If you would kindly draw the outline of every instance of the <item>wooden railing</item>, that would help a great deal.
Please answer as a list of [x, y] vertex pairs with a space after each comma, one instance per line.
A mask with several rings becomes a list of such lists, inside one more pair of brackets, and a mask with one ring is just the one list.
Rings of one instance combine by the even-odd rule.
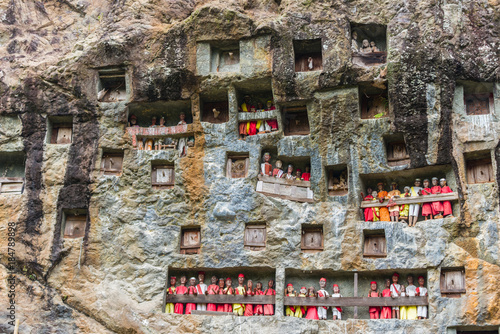
[[185, 125], [180, 125], [165, 127], [131, 127], [127, 127], [127, 133], [132, 136], [132, 143], [135, 148], [137, 145], [137, 136], [144, 137], [158, 138], [165, 137], [181, 137], [178, 135], [183, 135], [185, 137], [194, 133], [192, 124], [183, 124]]
[[277, 178], [270, 176], [259, 176], [256, 189], [257, 192], [262, 193], [268, 196], [276, 197], [291, 200], [302, 202], [313, 202], [313, 192], [310, 188], [310, 181], [292, 180], [287, 180], [283, 178]]
[[238, 295], [187, 295], [168, 294], [166, 297], [166, 303], [196, 303], [233, 304], [275, 304], [275, 296], [271, 295], [248, 296]]
[[394, 298], [388, 297], [343, 297], [339, 298], [329, 297], [284, 297], [284, 305], [297, 306], [328, 306], [351, 307], [357, 306], [361, 307], [380, 306], [421, 306], [428, 305], [428, 296], [418, 296], [416, 297], [398, 297]]
[[267, 110], [269, 111], [255, 112], [238, 112], [238, 120], [241, 121], [249, 121], [264, 120], [277, 119], [279, 112], [278, 110]]
[[[440, 201], [453, 201], [458, 200], [458, 192], [452, 192], [452, 193], [429, 195], [427, 195], [410, 197], [406, 197], [394, 198], [395, 203], [399, 205], [408, 204], [413, 204], [433, 202]], [[364, 201], [361, 202], [361, 208], [379, 207], [386, 206], [390, 201], [386, 200], [382, 203], [380, 203], [377, 198], [376, 200]]]

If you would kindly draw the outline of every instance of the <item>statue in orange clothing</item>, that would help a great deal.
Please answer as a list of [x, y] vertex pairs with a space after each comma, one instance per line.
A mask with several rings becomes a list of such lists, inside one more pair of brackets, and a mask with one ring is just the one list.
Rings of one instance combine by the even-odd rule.
[[[446, 218], [453, 218], [451, 202], [449, 201], [444, 201], [442, 202], [443, 210], [443, 216]], [[441, 193], [443, 194], [447, 193], [451, 193], [453, 192], [449, 186], [448, 187], [447, 182], [445, 178], [441, 178], [440, 181], [441, 189]]]
[[[384, 190], [384, 185], [382, 182], [377, 184], [378, 190], [377, 198], [379, 199], [380, 203], [384, 203], [383, 202], [386, 198], [387, 200], [388, 192]], [[389, 211], [387, 207], [383, 206], [384, 207], [379, 207], [380, 222], [381, 221], [391, 221]]]

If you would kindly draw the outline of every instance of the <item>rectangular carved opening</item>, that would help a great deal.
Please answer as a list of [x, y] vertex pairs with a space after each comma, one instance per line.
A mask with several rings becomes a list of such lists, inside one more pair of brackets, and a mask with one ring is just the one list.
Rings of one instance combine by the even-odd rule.
[[303, 225], [302, 228], [301, 247], [302, 251], [307, 252], [313, 252], [322, 251], [324, 246], [323, 235], [323, 226], [317, 226], [319, 225], [313, 226]]
[[322, 43], [321, 39], [314, 39], [310, 40], [294, 40], [293, 43], [295, 59], [295, 72], [321, 71], [323, 67], [322, 66]]
[[202, 118], [202, 122], [217, 123], [215, 124], [227, 122], [229, 119], [228, 92], [225, 90], [219, 90], [221, 91], [205, 92], [200, 95], [200, 101], [202, 113]]
[[283, 112], [284, 133], [286, 136], [293, 135], [306, 135], [310, 134], [310, 129], [308, 115], [306, 106], [287, 106], [282, 108]]
[[63, 237], [66, 239], [71, 239], [80, 238], [84, 237], [87, 220], [87, 215], [81, 212], [84, 210], [70, 210], [64, 212], [64, 225], [62, 230], [63, 232]]
[[247, 224], [245, 229], [244, 238], [244, 247], [250, 250], [257, 251], [264, 250], [266, 245], [266, 225], [262, 224]]
[[348, 172], [347, 165], [341, 164], [342, 165], [329, 166], [328, 165], [326, 169], [328, 177], [328, 194], [331, 196], [342, 196], [348, 194], [348, 184], [349, 186], [348, 177]]
[[183, 254], [199, 254], [201, 246], [201, 232], [200, 227], [190, 227], [188, 228], [184, 228], [181, 230], [180, 253]]
[[462, 268], [442, 268], [440, 278], [440, 288], [442, 296], [451, 297], [460, 297], [460, 293], [461, 294], [466, 292], [465, 287], [465, 270], [462, 266]]
[[123, 164], [124, 152], [108, 152], [104, 151], [102, 156], [101, 163], [101, 173], [104, 175], [114, 175], [118, 176], [122, 174]]
[[387, 250], [385, 234], [385, 230], [364, 230], [364, 242], [363, 257], [387, 257]]
[[0, 194], [21, 194], [23, 190], [24, 186], [25, 168], [25, 154], [22, 152], [0, 152]]
[[249, 162], [249, 153], [235, 153], [233, 154], [228, 154], [226, 169], [226, 177], [231, 178], [244, 178], [248, 176]]
[[387, 29], [386, 25], [370, 24], [363, 24], [351, 23], [351, 48], [353, 64], [361, 66], [370, 66], [382, 64], [386, 63], [387, 53], [386, 31]]
[[[183, 122], [189, 124], [193, 122], [193, 119], [191, 109], [191, 100], [176, 100], [174, 101], [137, 102], [131, 102], [129, 105], [129, 127], [137, 126], [142, 127], [152, 127], [154, 128], [176, 126]], [[132, 118], [136, 119], [135, 124], [133, 123]], [[185, 116], [181, 116], [182, 113]], [[182, 121], [181, 118], [185, 118]]]
[[387, 89], [382, 89], [378, 87], [375, 87], [368, 83], [359, 83], [359, 95], [360, 101], [361, 119], [375, 119], [380, 118], [387, 117], [389, 112], [389, 105]]
[[125, 70], [120, 68], [111, 68], [109, 69], [100, 69], [99, 74], [98, 91], [97, 93], [98, 101], [103, 102], [111, 102], [126, 101], [128, 98], [126, 74]]
[[386, 149], [387, 162], [389, 166], [397, 166], [406, 165], [410, 163], [410, 158], [406, 146], [404, 138], [402, 134], [395, 134], [393, 135], [384, 136], [385, 145]]
[[56, 116], [52, 117], [49, 117], [48, 122], [49, 144], [69, 144], [72, 142], [73, 126], [73, 121], [72, 116]]
[[210, 43], [211, 53], [211, 63], [210, 72], [240, 72], [240, 58], [239, 41], [218, 41]]
[[175, 168], [173, 163], [163, 162], [153, 162], [152, 165], [151, 179], [152, 185], [154, 189], [170, 189], [174, 187], [175, 183]]
[[478, 152], [471, 152], [465, 154], [467, 177], [467, 183], [471, 184], [482, 183], [495, 182], [495, 175], [493, 169], [490, 151], [480, 151]]
[[463, 82], [464, 94], [464, 102], [466, 110], [467, 115], [481, 115], [490, 114], [494, 106], [493, 85], [492, 83], [476, 82]]

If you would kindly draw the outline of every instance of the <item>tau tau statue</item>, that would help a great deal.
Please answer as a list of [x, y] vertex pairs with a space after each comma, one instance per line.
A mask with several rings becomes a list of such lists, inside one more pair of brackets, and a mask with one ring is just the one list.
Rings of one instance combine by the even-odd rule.
[[314, 68], [313, 62], [313, 58], [312, 57], [308, 57], [308, 68], [309, 70], [313, 70]]
[[354, 32], [352, 33], [351, 50], [353, 53], [357, 53], [359, 50], [359, 46], [357, 40], [358, 37], [356, 32]]
[[287, 173], [286, 174], [285, 173], [283, 177], [288, 180], [293, 180], [296, 178], [293, 175], [293, 170], [294, 168], [292, 164], [289, 164], [287, 169]]
[[270, 163], [271, 156], [269, 152], [265, 152], [267, 153], [264, 153], [263, 160], [264, 161], [261, 165], [261, 175], [270, 176], [274, 175], [273, 174], [272, 166]]
[[182, 125], [187, 124], [185, 120], [185, 113], [183, 112], [181, 112], [179, 116], [180, 122], [179, 120], [178, 125]]
[[163, 116], [160, 118], [160, 122], [159, 127], [165, 127], [164, 122], [165, 124], [165, 118]]
[[377, 47], [374, 41], [372, 41], [370, 42], [371, 52], [378, 52], [380, 51]]
[[156, 120], [156, 116], [153, 116], [151, 119], [151, 123], [153, 123], [149, 126], [152, 127], [157, 127], [156, 122], [157, 118]]
[[365, 53], [373, 52], [372, 51], [372, 49], [368, 40], [364, 39], [366, 40], [363, 40], [362, 45], [360, 49], [360, 52]]
[[139, 125], [137, 123], [137, 116], [136, 116], [133, 114], [130, 116], [129, 127], [139, 127]]
[[212, 111], [214, 115], [214, 119], [218, 119], [220, 112], [221, 111], [219, 111], [215, 108], [214, 107]]
[[284, 172], [283, 173], [282, 166], [282, 161], [280, 160], [276, 160], [275, 167], [273, 170], [272, 176], [277, 178], [281, 178], [282, 177]]
[[[451, 202], [449, 201], [444, 201], [442, 202], [443, 208], [443, 216], [446, 217], [453, 218]], [[445, 178], [441, 178], [440, 180], [441, 192], [443, 194], [447, 193], [451, 193], [453, 192], [449, 186], [448, 187], [447, 182]]]

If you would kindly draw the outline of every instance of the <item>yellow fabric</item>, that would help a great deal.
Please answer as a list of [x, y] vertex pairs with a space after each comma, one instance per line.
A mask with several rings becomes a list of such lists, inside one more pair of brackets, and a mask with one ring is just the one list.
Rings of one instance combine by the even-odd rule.
[[246, 103], [243, 103], [241, 106], [242, 111], [244, 112], [248, 112], [248, 109]]
[[375, 208], [372, 208], [374, 212], [373, 212], [374, 214], [373, 219], [374, 223], [375, 221], [379, 221], [380, 219], [378, 218], [379, 212], [379, 208], [377, 207], [373, 207]]
[[259, 130], [261, 126], [262, 122], [261, 120], [258, 120], [256, 126], [257, 130]]
[[405, 306], [401, 306], [400, 309], [400, 319], [407, 319], [407, 308], [409, 307]]
[[250, 122], [247, 122], [246, 129], [247, 134], [249, 134], [250, 126]]
[[174, 313], [174, 304], [172, 303], [168, 303], [166, 304], [165, 313]]
[[407, 314], [405, 315], [407, 316], [406, 319], [409, 320], [417, 320], [417, 306], [406, 306], [407, 310], [406, 311]]
[[[419, 196], [417, 192], [415, 191], [414, 187], [411, 187], [411, 196], [414, 197]], [[418, 205], [421, 205], [421, 203], [418, 203]]]
[[291, 310], [290, 306], [287, 306], [286, 309], [286, 316], [293, 316], [291, 317], [295, 316], [295, 313]]
[[[244, 304], [233, 304], [233, 313], [236, 315], [242, 316], [244, 313], [245, 308]], [[243, 287], [238, 286], [236, 289], [237, 290], [239, 295], [244, 295], [245, 291], [245, 288]]]

